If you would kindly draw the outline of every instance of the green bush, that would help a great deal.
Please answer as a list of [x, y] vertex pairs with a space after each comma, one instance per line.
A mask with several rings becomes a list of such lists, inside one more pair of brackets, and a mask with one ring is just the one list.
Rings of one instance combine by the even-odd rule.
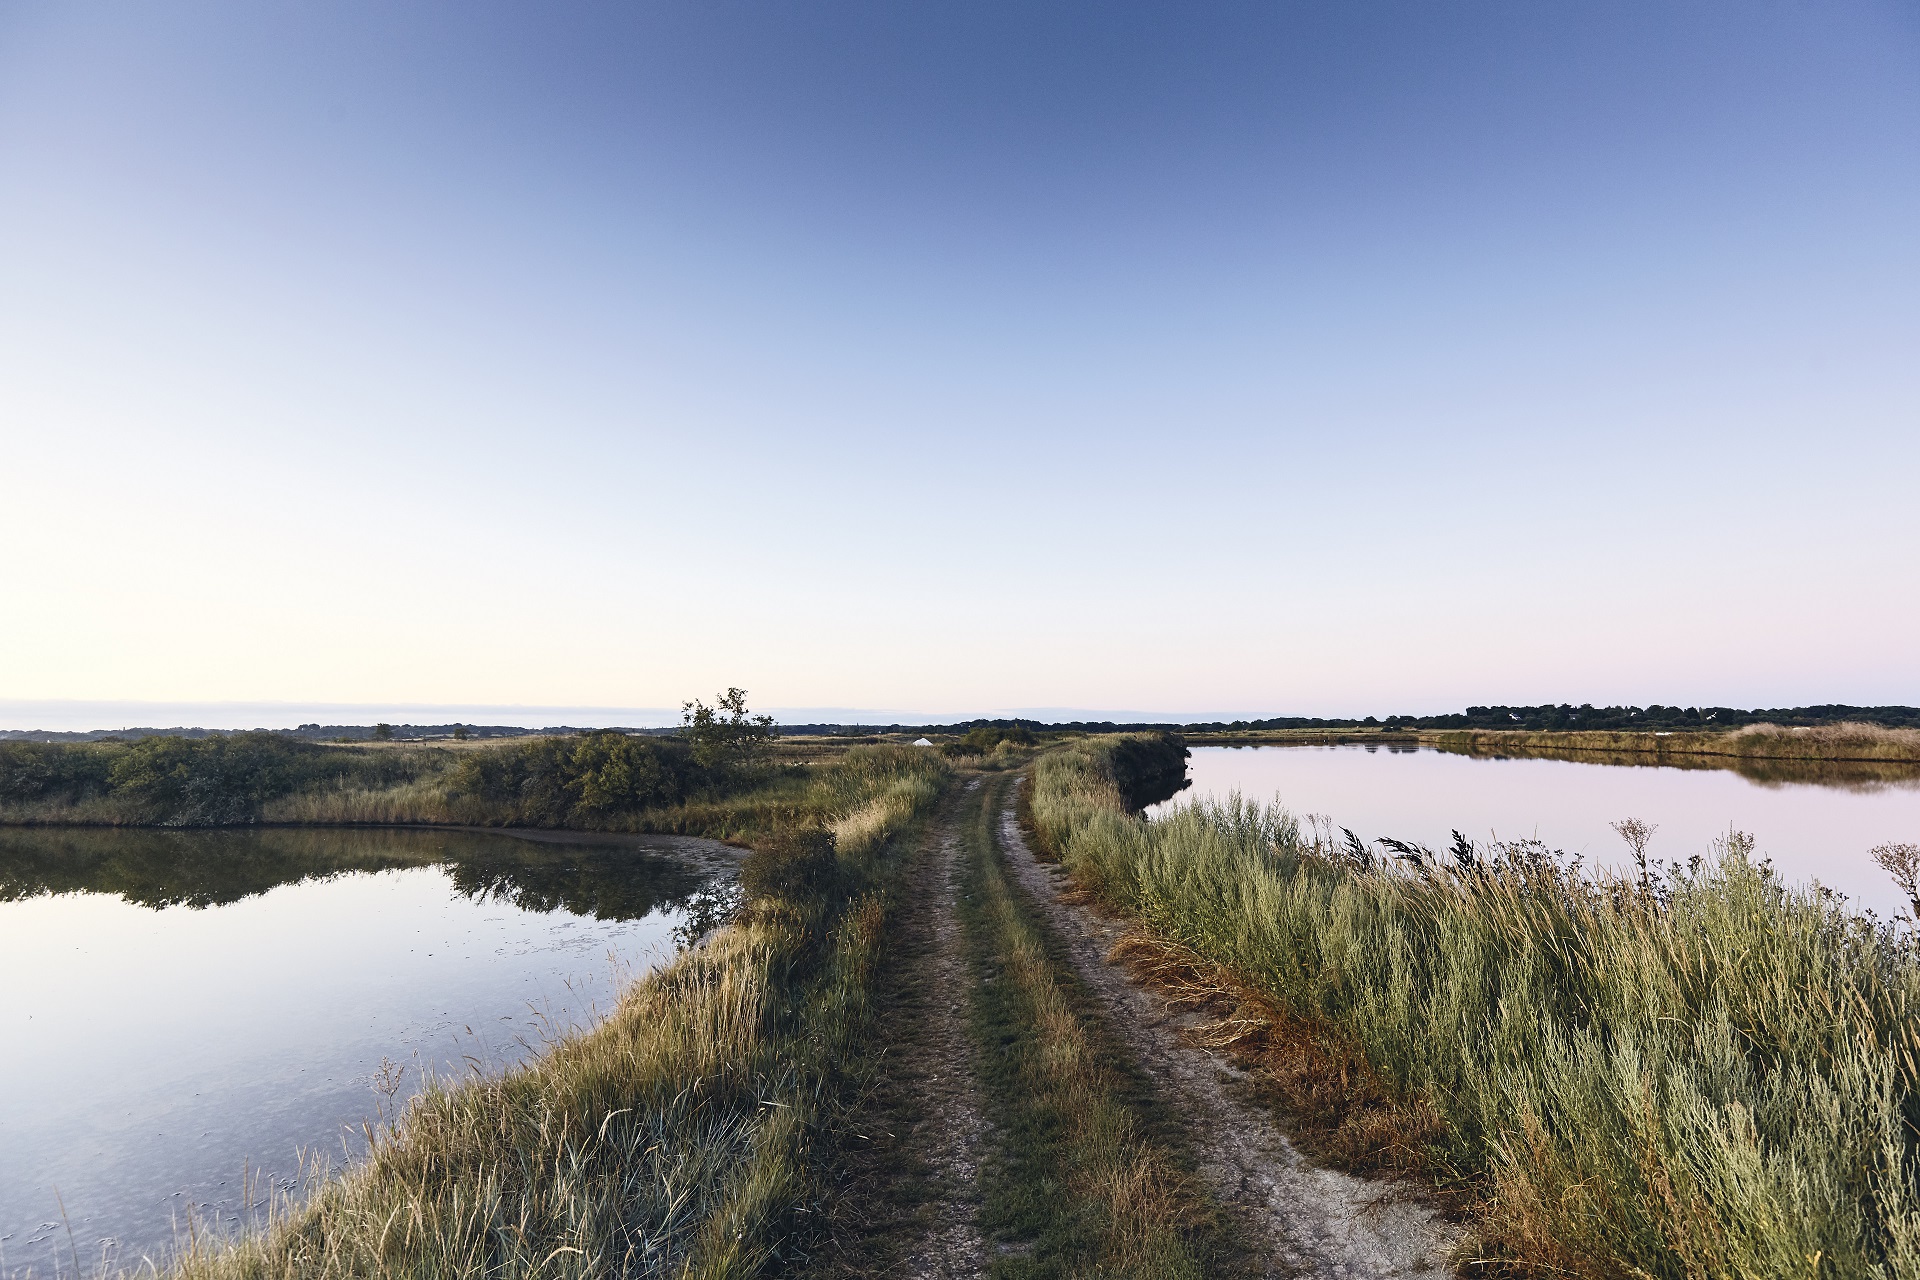
[[1035, 745], [1036, 739], [1032, 732], [1023, 726], [1017, 724], [1010, 726], [976, 725], [960, 738], [943, 745], [942, 752], [951, 757], [988, 755], [1004, 742], [1023, 747]]
[[265, 733], [203, 738], [149, 737], [127, 746], [113, 759], [109, 774], [112, 793], [135, 801], [169, 825], [220, 825], [249, 822], [265, 800], [286, 792], [324, 770], [321, 750]]
[[672, 739], [636, 738], [614, 731], [602, 731], [569, 738], [542, 738], [495, 750], [470, 753], [456, 766], [448, 783], [451, 794], [468, 802], [477, 821], [533, 826], [604, 825], [609, 818], [677, 804], [693, 795], [711, 789], [717, 779], [695, 761], [687, 746]]
[[347, 783], [368, 787], [390, 786], [410, 780], [432, 765], [424, 752], [365, 752], [312, 744], [275, 733], [255, 732], [192, 738], [153, 735], [131, 743], [112, 742], [72, 745], [0, 743], [0, 804], [26, 810], [21, 816], [61, 820], [63, 806], [97, 800], [109, 801], [108, 812], [88, 819], [165, 826], [211, 826], [255, 823], [265, 802], [297, 791]]
[[14, 805], [48, 801], [74, 801], [107, 792], [114, 747], [87, 745], [70, 746], [27, 742], [0, 742], [0, 804]]

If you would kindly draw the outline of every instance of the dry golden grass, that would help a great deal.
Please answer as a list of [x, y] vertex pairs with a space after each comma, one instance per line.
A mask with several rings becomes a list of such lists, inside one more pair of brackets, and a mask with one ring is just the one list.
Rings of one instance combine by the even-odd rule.
[[138, 807], [121, 798], [112, 796], [90, 796], [76, 801], [38, 802], [22, 805], [0, 805], [0, 825], [13, 826], [47, 825], [106, 826], [128, 825], [140, 821], [141, 814]]
[[1399, 1097], [1367, 1062], [1358, 1047], [1317, 1024], [1285, 1010], [1251, 984], [1184, 945], [1137, 928], [1122, 937], [1109, 954], [1137, 980], [1162, 994], [1170, 1009], [1203, 1013], [1211, 1019], [1182, 1033], [1187, 1040], [1203, 1048], [1227, 1054], [1245, 1070], [1288, 1118], [1288, 1134], [1297, 1144], [1338, 1167], [1360, 1174], [1419, 1177], [1439, 1184], [1446, 1172], [1435, 1166], [1432, 1155], [1445, 1126], [1425, 1099]]
[[262, 804], [261, 821], [272, 824], [307, 825], [383, 825], [446, 824], [460, 821], [440, 779], [402, 783], [388, 788], [371, 788], [349, 784], [275, 798]]
[[1824, 726], [1786, 727], [1770, 724], [1749, 725], [1728, 734], [1729, 746], [1739, 754], [1805, 758], [1864, 760], [1894, 759], [1920, 760], [1920, 729], [1890, 728], [1866, 723], [1842, 723]]

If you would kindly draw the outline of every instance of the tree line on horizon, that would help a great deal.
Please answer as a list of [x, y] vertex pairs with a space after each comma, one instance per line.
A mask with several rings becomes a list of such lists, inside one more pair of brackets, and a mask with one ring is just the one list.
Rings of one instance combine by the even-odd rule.
[[[776, 725], [767, 720], [767, 734], [839, 736], [913, 732], [960, 736], [979, 731], [1001, 735], [1055, 732], [1098, 733], [1149, 731], [1208, 733], [1297, 729], [1480, 730], [1717, 730], [1766, 723], [1796, 728], [1859, 722], [1891, 728], [1920, 728], [1920, 706], [1825, 704], [1787, 708], [1742, 709], [1719, 706], [1605, 706], [1563, 704], [1470, 706], [1462, 712], [1420, 716], [1310, 717], [1287, 716], [1209, 721], [1083, 721], [1049, 722], [1031, 718], [978, 718], [946, 724], [914, 723], [867, 724], [815, 723]], [[0, 741], [89, 742], [136, 741], [152, 737], [213, 738], [258, 733], [322, 742], [409, 741], [451, 737], [498, 738], [616, 733], [644, 737], [681, 737], [688, 726], [607, 728], [450, 725], [301, 726], [282, 730], [234, 730], [187, 728], [80, 731], [0, 730]]]
[[920, 724], [863, 725], [817, 724], [779, 726], [783, 733], [870, 734], [913, 731], [952, 734], [993, 731], [1104, 733], [1142, 731], [1205, 733], [1300, 729], [1479, 730], [1684, 730], [1707, 731], [1764, 723], [1801, 727], [1864, 722], [1891, 728], [1920, 728], [1920, 707], [1831, 704], [1790, 708], [1756, 709], [1662, 705], [1601, 707], [1565, 704], [1471, 706], [1457, 713], [1352, 717], [1276, 717], [1205, 721], [1083, 721], [1055, 722], [1018, 718], [983, 718], [942, 725]]

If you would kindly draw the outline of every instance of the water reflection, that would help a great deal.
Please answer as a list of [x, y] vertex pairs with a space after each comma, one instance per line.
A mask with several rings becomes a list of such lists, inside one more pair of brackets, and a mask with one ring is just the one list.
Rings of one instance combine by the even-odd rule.
[[1182, 796], [1223, 798], [1232, 791], [1263, 802], [1277, 798], [1298, 815], [1326, 815], [1334, 825], [1352, 827], [1368, 842], [1388, 837], [1434, 848], [1447, 848], [1456, 829], [1475, 841], [1536, 839], [1596, 866], [1624, 869], [1631, 856], [1610, 823], [1634, 816], [1659, 827], [1648, 854], [1660, 862], [1704, 855], [1731, 827], [1749, 833], [1790, 883], [1817, 881], [1886, 916], [1904, 908], [1905, 901], [1867, 854], [1876, 844], [1920, 839], [1920, 767], [1886, 762], [1790, 761], [1534, 750], [1444, 751], [1408, 743], [1193, 748], [1189, 768], [1194, 787]]
[[[1442, 745], [1436, 750], [1481, 759], [1541, 759], [1622, 767], [1667, 768], [1690, 771], [1728, 771], [1762, 787], [1804, 785], [1867, 793], [1896, 788], [1920, 790], [1920, 764], [1891, 761], [1840, 761], [1775, 759], [1728, 756], [1657, 756], [1650, 753], [1599, 751], [1571, 751], [1545, 748]], [[1392, 749], [1412, 752], [1420, 748], [1409, 746]]]
[[70, 1253], [61, 1200], [82, 1261], [160, 1256], [189, 1210], [204, 1223], [237, 1227], [263, 1187], [291, 1185], [304, 1151], [338, 1162], [356, 1152], [359, 1125], [404, 1102], [425, 1075], [501, 1069], [612, 1004], [620, 980], [668, 956], [716, 896], [717, 875], [732, 859], [710, 842], [679, 839], [527, 840], [501, 834], [391, 830], [132, 831], [0, 829], [0, 1040], [10, 1052], [0, 1056], [0, 1275], [29, 1266], [46, 1275]]
[[475, 898], [497, 896], [529, 911], [566, 910], [603, 919], [634, 920], [691, 895], [711, 874], [660, 844], [549, 844], [503, 834], [383, 829], [260, 829], [244, 831], [163, 831], [131, 829], [0, 828], [0, 902], [61, 893], [106, 893], [140, 906], [202, 908], [236, 902], [280, 886], [347, 872], [373, 872], [445, 864], [456, 889]]

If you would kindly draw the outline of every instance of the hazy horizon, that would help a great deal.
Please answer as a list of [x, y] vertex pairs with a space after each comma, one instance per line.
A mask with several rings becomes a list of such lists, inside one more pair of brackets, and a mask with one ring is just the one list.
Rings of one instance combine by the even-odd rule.
[[[0, 699], [0, 732], [110, 732], [127, 729], [284, 730], [307, 724], [361, 726], [388, 723], [398, 726], [460, 724], [531, 728], [664, 728], [681, 724], [680, 708], [393, 703], [323, 704], [280, 702], [167, 702]], [[1449, 714], [1464, 711], [1468, 705], [1503, 705], [1483, 700], [1470, 704], [1435, 708], [1377, 707], [1320, 713], [1265, 708], [1224, 710], [986, 706], [925, 710], [845, 707], [752, 707], [755, 714], [771, 714], [778, 724], [937, 725], [981, 719], [1016, 719], [1047, 723], [1225, 723], [1297, 717], [1359, 720], [1372, 716]], [[1713, 705], [1642, 699], [1626, 705]]]
[[[680, 724], [680, 708], [392, 703], [334, 704], [259, 702], [167, 702], [0, 699], [0, 731], [91, 732], [133, 728], [290, 729], [306, 723], [361, 725], [380, 723], [427, 725], [457, 723], [538, 728], [558, 726], [656, 728]], [[1052, 707], [982, 707], [936, 710], [836, 707], [754, 707], [755, 712], [773, 715], [778, 723], [929, 724], [1012, 718], [1059, 722], [1072, 720], [1182, 723], [1271, 717], [1292, 714], [1284, 711], [1258, 713]]]

